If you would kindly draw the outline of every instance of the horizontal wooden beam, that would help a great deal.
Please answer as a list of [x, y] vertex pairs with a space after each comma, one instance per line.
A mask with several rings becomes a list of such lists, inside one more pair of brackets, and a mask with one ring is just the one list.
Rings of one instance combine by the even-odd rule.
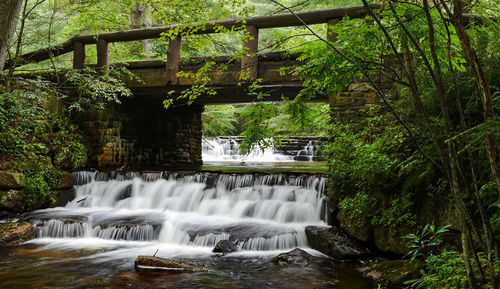
[[[251, 17], [246, 19], [233, 19], [216, 21], [205, 23], [196, 23], [185, 25], [175, 25], [163, 27], [157, 27], [111, 32], [75, 36], [72, 40], [88, 44], [92, 44], [96, 43], [96, 39], [103, 39], [109, 42], [115, 42], [132, 41], [157, 38], [161, 37], [162, 34], [181, 27], [180, 33], [184, 33], [191, 32], [195, 34], [206, 34], [217, 33], [216, 29], [220, 27], [229, 28], [238, 27], [243, 27], [246, 25], [252, 25], [259, 29], [295, 26], [301, 26], [304, 24], [293, 15], [289, 13], [266, 16]], [[306, 25], [326, 23], [330, 19], [340, 19], [346, 16], [353, 18], [364, 17], [367, 13], [363, 6], [356, 6], [354, 7], [337, 8], [321, 10], [298, 12], [296, 14]], [[369, 4], [374, 9], [380, 8], [380, 4]]]
[[[165, 33], [172, 31], [177, 31], [182, 34], [186, 33], [199, 34], [203, 34], [220, 33], [220, 26], [229, 29], [237, 27], [243, 28], [247, 25], [255, 26], [258, 29], [297, 26], [326, 23], [334, 19], [341, 19], [347, 16], [351, 18], [357, 18], [364, 17], [367, 13], [363, 6], [353, 6], [355, 7], [334, 8], [330, 9], [298, 12], [296, 14], [301, 20], [290, 13], [252, 17], [245, 19], [233, 19], [214, 21], [206, 23], [196, 23], [184, 25], [174, 25], [162, 27], [156, 27], [92, 34], [78, 35], [59, 45], [49, 48], [34, 51], [21, 56], [18, 66], [29, 63], [42, 61], [48, 59], [52, 56], [54, 57], [73, 51], [73, 42], [79, 42], [83, 44], [96, 44], [99, 38], [109, 43], [112, 42], [123, 42], [159, 38]], [[464, 15], [464, 22], [468, 23], [473, 20], [478, 23], [482, 23], [482, 17], [475, 15]], [[381, 4], [370, 4], [371, 9], [377, 9], [381, 8]], [[6, 69], [14, 63], [6, 62]], [[491, 19], [497, 21], [496, 17]]]
[[[18, 60], [17, 66], [21, 66], [28, 63], [32, 63], [39, 62], [45, 60], [50, 59], [51, 56], [56, 57], [73, 51], [73, 40], [68, 40], [62, 44], [34, 51], [23, 55], [19, 57], [19, 62]], [[7, 61], [4, 68], [8, 68], [13, 65], [13, 61]]]

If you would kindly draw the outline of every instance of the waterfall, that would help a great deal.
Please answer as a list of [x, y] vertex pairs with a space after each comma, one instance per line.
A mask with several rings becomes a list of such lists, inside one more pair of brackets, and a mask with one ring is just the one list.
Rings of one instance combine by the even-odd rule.
[[205, 162], [221, 161], [246, 162], [273, 162], [294, 161], [294, 157], [291, 155], [287, 155], [276, 152], [272, 147], [262, 148], [258, 147], [254, 149], [247, 155], [242, 155], [239, 148], [239, 140], [235, 138], [204, 138], [202, 141], [202, 157]]
[[258, 251], [285, 250], [297, 247], [308, 248], [305, 227], [311, 225], [324, 226], [324, 192], [327, 180], [324, 176], [308, 175], [292, 176], [281, 174], [271, 174], [267, 175], [251, 174], [182, 173], [168, 172], [78, 172], [74, 174], [76, 182], [76, 197], [64, 207], [36, 211], [31, 213], [27, 218], [34, 224], [37, 238], [52, 239], [83, 239], [88, 238], [107, 240], [154, 242], [165, 245], [182, 246], [186, 248], [203, 247], [211, 248], [220, 240], [232, 240], [244, 251]]
[[298, 151], [296, 156], [295, 160], [306, 161], [312, 161], [314, 156], [314, 146], [313, 141], [309, 141], [308, 143], [303, 149]]

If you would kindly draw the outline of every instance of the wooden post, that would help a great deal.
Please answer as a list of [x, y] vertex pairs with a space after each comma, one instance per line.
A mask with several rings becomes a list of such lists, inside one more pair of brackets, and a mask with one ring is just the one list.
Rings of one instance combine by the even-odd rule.
[[97, 44], [97, 65], [100, 70], [101, 68], [103, 72], [107, 72], [109, 68], [109, 61], [108, 44], [105, 40], [101, 39], [98, 39]]
[[249, 74], [249, 81], [257, 80], [258, 74], [258, 58], [257, 54], [258, 48], [258, 37], [259, 35], [257, 27], [253, 25], [247, 25], [246, 29], [249, 35], [253, 39], [248, 39], [244, 42], [243, 47], [245, 51], [245, 54], [242, 59], [241, 64], [241, 73]]
[[179, 84], [179, 80], [177, 74], [180, 69], [180, 55], [182, 44], [181, 38], [182, 37], [178, 36], [174, 39], [170, 39], [168, 48], [167, 53], [167, 62], [166, 67], [167, 71], [166, 78], [166, 85], [175, 85]]
[[86, 45], [81, 42], [74, 42], [73, 45], [73, 53], [74, 51], [73, 60], [73, 69], [83, 69], [84, 67], [85, 58], [86, 54], [85, 50], [85, 46]]
[[328, 27], [327, 32], [327, 40], [331, 42], [336, 42], [337, 40], [337, 34], [332, 31], [330, 26], [333, 25], [337, 24], [339, 21], [339, 19], [329, 19], [327, 22]]

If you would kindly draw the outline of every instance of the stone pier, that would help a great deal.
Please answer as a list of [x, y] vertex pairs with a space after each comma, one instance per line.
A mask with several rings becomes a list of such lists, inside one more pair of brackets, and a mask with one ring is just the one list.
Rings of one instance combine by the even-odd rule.
[[83, 135], [88, 151], [89, 159], [87, 163], [88, 167], [103, 169], [130, 168], [152, 168], [182, 166], [197, 166], [202, 164], [201, 153], [202, 124], [201, 120], [202, 106], [189, 106], [165, 109], [161, 100], [157, 98], [153, 99], [135, 97], [131, 99], [124, 99], [121, 104], [109, 104], [105, 110], [92, 113], [83, 113], [76, 122]]

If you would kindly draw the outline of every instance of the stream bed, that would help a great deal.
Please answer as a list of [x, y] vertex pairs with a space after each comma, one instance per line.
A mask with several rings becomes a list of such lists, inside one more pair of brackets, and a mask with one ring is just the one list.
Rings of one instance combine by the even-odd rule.
[[[305, 231], [306, 226], [326, 227], [324, 192], [328, 178], [323, 175], [251, 174], [225, 174], [206, 172], [175, 173], [167, 172], [137, 173], [99, 172], [78, 172], [73, 174], [76, 181], [75, 198], [65, 206], [31, 212], [21, 218], [35, 225], [36, 239], [12, 248], [0, 248], [0, 280], [2, 288], [124, 288], [128, 287], [147, 288], [374, 288], [373, 282], [363, 277], [359, 270], [363, 261], [334, 260], [309, 247]], [[192, 262], [208, 268], [208, 272], [176, 273], [134, 271], [134, 260], [138, 255], [154, 256]], [[317, 258], [313, 263], [283, 266], [271, 262], [273, 257], [299, 247]], [[212, 249], [220, 240], [230, 240], [238, 245], [239, 251], [227, 254], [213, 253]]]

